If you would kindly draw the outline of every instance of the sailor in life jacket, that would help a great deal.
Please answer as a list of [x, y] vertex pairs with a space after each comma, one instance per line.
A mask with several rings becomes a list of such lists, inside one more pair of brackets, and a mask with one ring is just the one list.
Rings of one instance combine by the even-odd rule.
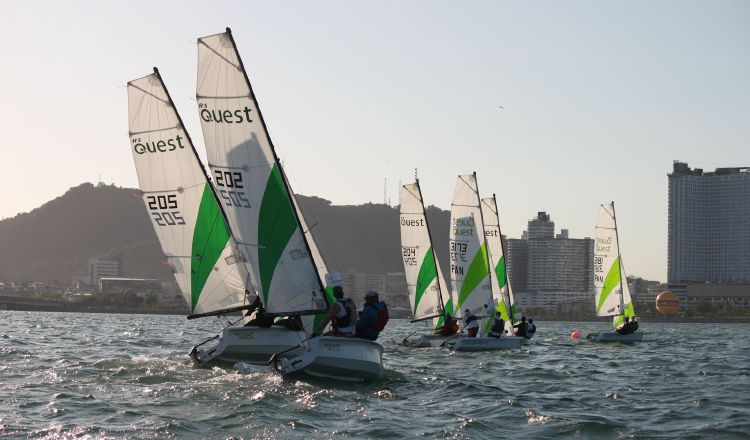
[[388, 309], [385, 303], [379, 300], [379, 293], [370, 290], [365, 296], [365, 304], [356, 325], [356, 337], [375, 341], [378, 337], [380, 332], [383, 330], [389, 319]]
[[493, 319], [492, 324], [490, 331], [489, 336], [498, 338], [502, 337], [505, 330], [505, 323], [503, 319], [500, 311], [496, 311]]
[[332, 304], [327, 316], [315, 329], [315, 334], [319, 334], [330, 321], [332, 325], [332, 330], [326, 333], [326, 335], [335, 336], [344, 336], [353, 337], [355, 333], [355, 326], [357, 319], [356, 306], [352, 300], [348, 298], [344, 298], [344, 292], [342, 287], [337, 285], [333, 289], [333, 294], [336, 299], [336, 303]]
[[470, 310], [471, 309], [466, 309], [464, 315], [464, 327], [467, 331], [469, 337], [476, 337], [479, 330], [479, 322], [477, 318]]

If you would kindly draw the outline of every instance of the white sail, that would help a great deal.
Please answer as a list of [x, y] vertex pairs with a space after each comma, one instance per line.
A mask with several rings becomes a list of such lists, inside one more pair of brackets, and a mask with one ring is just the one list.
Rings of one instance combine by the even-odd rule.
[[619, 257], [619, 244], [617, 240], [616, 224], [614, 214], [614, 207], [611, 203], [601, 205], [598, 214], [595, 232], [594, 267], [594, 279], [596, 312], [597, 316], [614, 316], [622, 314], [623, 308], [622, 284], [621, 279], [621, 265]]
[[627, 282], [627, 278], [622, 257], [620, 257], [620, 262], [622, 278], [623, 296], [622, 294], [623, 309], [623, 313], [620, 315], [613, 316], [613, 327], [616, 329], [622, 325], [625, 317], [632, 319], [635, 317], [634, 307]]
[[433, 324], [437, 327], [441, 326], [444, 312], [452, 314], [452, 304], [450, 300], [443, 302], [444, 296], [450, 296], [442, 289], [446, 289], [432, 243], [428, 223], [425, 213], [419, 181], [412, 184], [403, 185], [401, 191], [400, 224], [402, 256], [407, 283], [413, 321], [433, 318]]
[[[481, 201], [481, 207], [483, 214], [486, 240], [490, 266], [493, 272], [491, 277], [492, 295], [495, 302], [495, 311], [500, 312], [505, 323], [505, 327], [512, 336], [513, 332], [513, 317], [511, 313], [512, 301], [510, 295], [510, 284], [507, 275], [507, 268], [502, 243], [502, 236], [499, 223], [499, 215], [496, 200], [494, 196], [490, 198], [483, 198]], [[489, 320], [487, 325], [492, 324]]]
[[278, 315], [291, 314], [306, 314], [324, 311], [327, 307], [322, 279], [305, 236], [300, 215], [297, 211], [291, 190], [288, 186], [231, 33], [223, 33], [198, 39], [198, 65], [197, 98], [204, 139], [214, 182], [222, 199], [230, 226], [235, 232], [239, 247], [250, 265], [267, 312]]
[[128, 83], [129, 132], [131, 149], [144, 202], [163, 252], [174, 273], [177, 282], [193, 313], [204, 313], [242, 305], [245, 301], [245, 288], [252, 290], [249, 275], [208, 179], [160, 76], [155, 73]]
[[454, 192], [451, 210], [450, 251], [453, 296], [456, 300], [456, 310], [458, 316], [463, 317], [466, 309], [478, 316], [489, 314], [494, 306], [492, 299], [487, 253], [484, 237], [485, 233], [482, 218], [475, 175], [460, 175], [458, 179]]

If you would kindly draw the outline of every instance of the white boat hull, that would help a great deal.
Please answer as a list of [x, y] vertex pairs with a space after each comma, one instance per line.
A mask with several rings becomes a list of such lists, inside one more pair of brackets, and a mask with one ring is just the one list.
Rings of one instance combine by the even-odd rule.
[[317, 345], [314, 360], [309, 365], [302, 369], [303, 373], [318, 377], [360, 382], [380, 379], [384, 373], [382, 362], [383, 347], [378, 343], [364, 339], [343, 337], [323, 336], [316, 339]]
[[446, 344], [451, 344], [456, 351], [489, 351], [505, 349], [517, 349], [521, 347], [522, 339], [526, 338], [511, 336], [499, 338], [491, 337], [465, 337], [455, 339], [455, 342], [449, 342]]
[[[304, 332], [289, 330], [283, 327], [273, 326], [269, 328], [249, 327], [227, 327], [222, 333], [218, 341], [213, 347], [195, 348], [191, 351], [191, 357], [196, 364], [203, 366], [219, 363], [233, 365], [239, 363], [258, 365], [268, 365], [272, 355], [279, 353], [280, 358], [290, 359], [302, 355], [306, 348], [301, 344], [307, 337]], [[383, 347], [378, 343], [364, 339], [323, 336], [316, 339], [318, 343], [317, 354], [313, 362], [300, 371], [315, 376], [350, 381], [362, 381], [378, 379], [383, 375], [382, 357]]]
[[278, 326], [273, 326], [269, 328], [254, 327], [228, 327], [223, 330], [218, 341], [213, 347], [195, 348], [191, 351], [191, 357], [196, 364], [204, 366], [214, 363], [224, 363], [233, 364], [241, 362], [257, 365], [267, 365], [270, 358], [275, 354], [283, 351], [293, 349], [282, 356], [296, 356], [302, 353], [303, 347], [296, 347], [308, 337], [304, 332], [291, 330]]
[[592, 338], [596, 342], [614, 342], [629, 343], [642, 341], [643, 337], [643, 332], [636, 332], [629, 334], [625, 335], [612, 331], [614, 332], [604, 332], [600, 333]]
[[451, 341], [460, 338], [467, 337], [462, 334], [458, 336], [454, 335], [447, 337], [435, 334], [423, 334], [419, 335], [413, 336], [404, 341], [403, 345], [418, 348], [440, 348], [447, 341]]

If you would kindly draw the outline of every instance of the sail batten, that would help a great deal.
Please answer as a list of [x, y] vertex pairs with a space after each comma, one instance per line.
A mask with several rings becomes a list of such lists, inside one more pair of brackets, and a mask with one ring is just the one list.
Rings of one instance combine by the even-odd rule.
[[187, 132], [157, 71], [152, 74], [128, 83], [129, 130], [130, 142], [142, 197], [164, 255], [171, 267], [181, 292], [189, 305], [192, 313], [208, 313], [224, 309], [242, 306], [246, 303], [245, 294], [250, 278], [230, 231], [223, 213]]
[[236, 235], [242, 254], [247, 260], [267, 312], [273, 314], [299, 314], [314, 313], [327, 310], [328, 302], [324, 288], [325, 265], [307, 227], [276, 153], [236, 45], [230, 32], [225, 32], [198, 39], [198, 72], [196, 96], [203, 134], [214, 185], [226, 212], [229, 223]]

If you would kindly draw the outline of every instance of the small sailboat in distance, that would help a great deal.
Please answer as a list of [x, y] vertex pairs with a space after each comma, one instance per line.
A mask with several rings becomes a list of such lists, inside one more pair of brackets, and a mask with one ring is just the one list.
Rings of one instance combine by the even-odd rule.
[[[446, 315], [454, 316], [453, 301], [444, 279], [432, 242], [431, 235], [425, 210], [419, 180], [415, 179], [413, 184], [403, 185], [401, 189], [400, 230], [402, 256], [409, 294], [413, 322], [432, 320], [432, 329], [438, 329], [444, 325]], [[422, 347], [440, 346], [448, 337], [432, 333], [419, 335], [409, 340], [416, 331], [399, 342], [403, 344]]]
[[612, 316], [614, 331], [588, 334], [586, 338], [598, 342], [636, 342], [643, 340], [643, 332], [638, 331], [628, 332], [621, 329], [626, 318], [631, 322], [635, 320], [635, 312], [628, 288], [624, 268], [621, 257], [614, 202], [601, 205], [598, 213], [595, 232], [594, 267], [595, 304], [597, 316]]

